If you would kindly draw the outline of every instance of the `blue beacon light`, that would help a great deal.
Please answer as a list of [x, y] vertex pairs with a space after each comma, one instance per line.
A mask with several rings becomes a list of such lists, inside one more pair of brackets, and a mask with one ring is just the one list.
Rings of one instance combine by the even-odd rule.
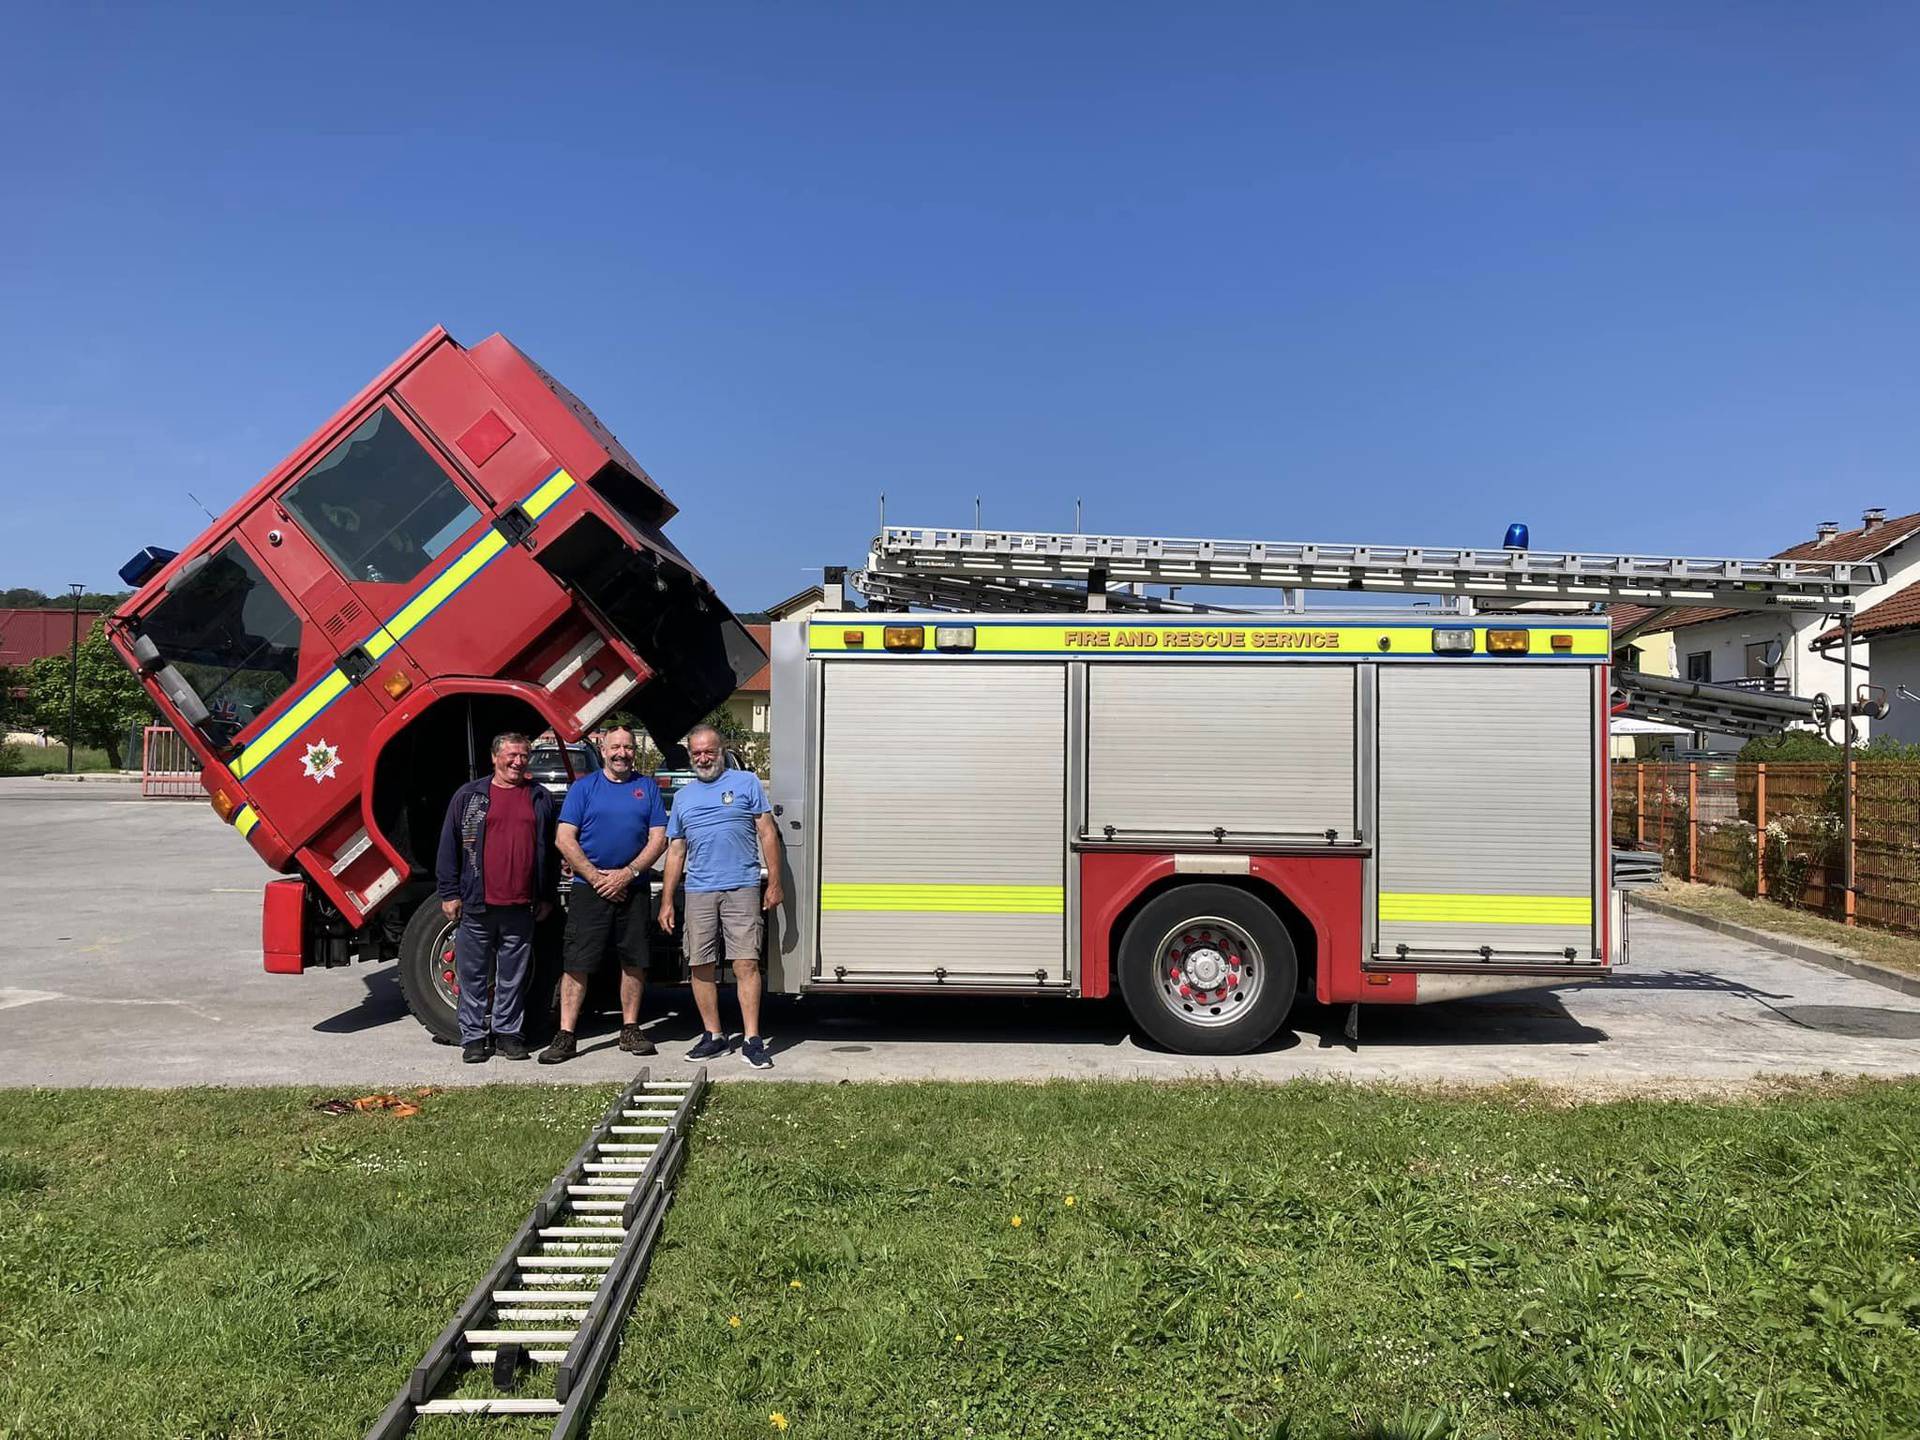
[[1529, 548], [1529, 533], [1527, 524], [1516, 522], [1508, 526], [1503, 544], [1505, 548], [1513, 550], [1525, 550]]

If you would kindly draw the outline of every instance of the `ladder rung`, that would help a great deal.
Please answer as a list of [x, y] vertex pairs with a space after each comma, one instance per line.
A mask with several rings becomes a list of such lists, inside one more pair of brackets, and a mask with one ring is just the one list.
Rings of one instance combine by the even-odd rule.
[[642, 1087], [642, 1091], [655, 1090], [684, 1091], [692, 1088], [692, 1082], [682, 1082], [650, 1081]]
[[640, 1161], [609, 1161], [607, 1162], [586, 1162], [583, 1167], [587, 1172], [620, 1175], [636, 1175], [648, 1168], [648, 1162]]
[[[527, 1359], [536, 1364], [558, 1364], [564, 1361], [569, 1352], [565, 1350], [543, 1349], [531, 1349], [526, 1351]], [[465, 1353], [465, 1359], [470, 1365], [481, 1366], [493, 1364], [497, 1358], [498, 1350], [486, 1348], [470, 1348]]]
[[477, 1398], [431, 1400], [417, 1404], [414, 1408], [416, 1414], [433, 1415], [529, 1415], [558, 1414], [562, 1408], [561, 1401], [545, 1398]]
[[557, 1226], [542, 1228], [537, 1233], [542, 1239], [561, 1239], [573, 1237], [591, 1237], [595, 1239], [610, 1235], [625, 1236], [625, 1228], [617, 1225], [583, 1226]]
[[659, 1148], [657, 1144], [649, 1143], [600, 1142], [596, 1147], [598, 1151], [605, 1153], [628, 1154], [648, 1154], [656, 1152]]
[[517, 1264], [523, 1268], [561, 1269], [606, 1268], [612, 1266], [614, 1257], [608, 1256], [564, 1255], [530, 1255], [520, 1257]]
[[579, 1321], [585, 1319], [589, 1311], [583, 1308], [566, 1308], [554, 1309], [496, 1308], [493, 1318], [503, 1323], [517, 1323], [551, 1321]]
[[[591, 1285], [597, 1287], [603, 1284], [606, 1277], [599, 1274], [588, 1276], [572, 1276], [548, 1272], [535, 1271], [521, 1275], [515, 1283], [522, 1286], [543, 1287], [558, 1287]], [[541, 1292], [546, 1295], [558, 1293], [556, 1289]]]
[[573, 1199], [568, 1202], [567, 1211], [580, 1213], [583, 1218], [591, 1218], [588, 1212], [598, 1212], [607, 1211], [618, 1212], [624, 1210], [625, 1206], [623, 1201], [596, 1199]]
[[491, 1291], [491, 1298], [495, 1304], [575, 1302], [590, 1303], [599, 1295], [597, 1290], [509, 1290]]
[[465, 1331], [463, 1337], [469, 1345], [540, 1344], [564, 1346], [570, 1345], [579, 1333], [577, 1328], [566, 1330], [524, 1329], [489, 1329]]
[[568, 1194], [574, 1196], [588, 1196], [614, 1194], [629, 1194], [635, 1187], [631, 1184], [621, 1184], [606, 1180], [600, 1182], [567, 1186]]

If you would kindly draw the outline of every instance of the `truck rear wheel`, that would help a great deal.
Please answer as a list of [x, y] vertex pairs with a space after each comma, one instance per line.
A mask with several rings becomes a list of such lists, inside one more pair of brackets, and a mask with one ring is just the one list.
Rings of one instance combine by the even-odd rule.
[[1271, 1038], [1292, 1008], [1298, 981], [1298, 963], [1292, 940], [1275, 913], [1255, 896], [1227, 885], [1197, 883], [1175, 887], [1149, 901], [1129, 925], [1119, 946], [1119, 981], [1128, 1009], [1139, 1027], [1159, 1043], [1181, 1053], [1226, 1055], [1244, 1053]]
[[457, 1012], [458, 984], [454, 961], [454, 935], [458, 922], [445, 918], [437, 898], [430, 893], [414, 912], [403, 933], [399, 958], [401, 988], [413, 1015], [435, 1037], [454, 1044], [460, 1041]]

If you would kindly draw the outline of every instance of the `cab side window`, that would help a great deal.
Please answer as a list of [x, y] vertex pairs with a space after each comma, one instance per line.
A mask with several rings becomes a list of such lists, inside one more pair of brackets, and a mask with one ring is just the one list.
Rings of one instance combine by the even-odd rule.
[[353, 583], [403, 583], [416, 577], [479, 517], [442, 469], [390, 411], [383, 407], [337, 445], [282, 498], [302, 527]]

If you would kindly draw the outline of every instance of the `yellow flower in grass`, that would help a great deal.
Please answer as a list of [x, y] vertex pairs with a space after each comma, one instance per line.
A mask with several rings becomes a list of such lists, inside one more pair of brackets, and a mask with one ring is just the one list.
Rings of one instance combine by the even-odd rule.
[[741, 1317], [737, 1314], [734, 1314], [729, 1317], [728, 1323], [731, 1328], [737, 1329], [741, 1327], [742, 1323]]
[[1023, 1223], [1021, 1215], [1015, 1214], [1010, 1217], [1010, 1223], [1012, 1227], [1019, 1228]]
[[1064, 1198], [1064, 1205], [1070, 1208], [1076, 1205], [1076, 1197], [1072, 1194], [1067, 1194]]
[[790, 1289], [797, 1290], [803, 1289], [803, 1282], [796, 1278], [790, 1281]]
[[789, 1422], [786, 1416], [780, 1412], [771, 1412], [769, 1418], [770, 1425], [776, 1430], [784, 1432], [789, 1426]]

